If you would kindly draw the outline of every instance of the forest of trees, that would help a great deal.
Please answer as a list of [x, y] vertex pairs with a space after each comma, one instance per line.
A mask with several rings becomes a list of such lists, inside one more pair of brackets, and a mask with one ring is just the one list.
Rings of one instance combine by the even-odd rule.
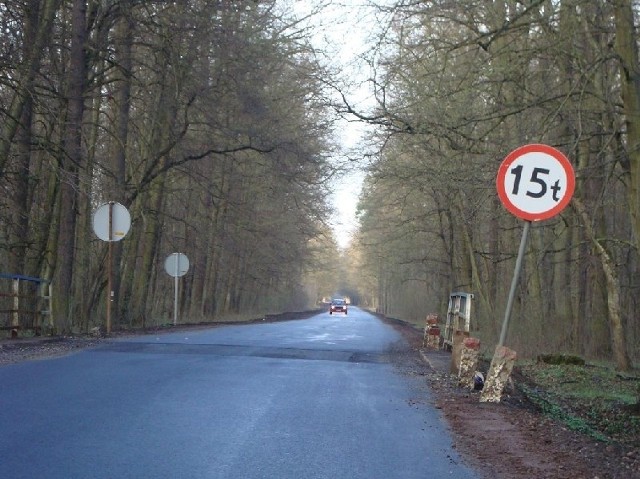
[[555, 218], [532, 225], [506, 344], [525, 357], [547, 352], [569, 352], [614, 361], [619, 369], [628, 369], [640, 356], [640, 282], [638, 252], [640, 241], [640, 71], [637, 28], [640, 5], [630, 0], [426, 1], [406, 0], [387, 8], [388, 25], [371, 57], [377, 109], [359, 114], [379, 127], [373, 140], [380, 148], [370, 163], [359, 207], [361, 227], [351, 255], [366, 282], [361, 296], [388, 315], [420, 322], [429, 312], [446, 313], [449, 292], [460, 291], [474, 293], [472, 331], [491, 353], [498, 340], [524, 222], [513, 217], [501, 205], [496, 192], [496, 175], [500, 164], [513, 149], [529, 143], [544, 143], [559, 149], [570, 159], [576, 172], [576, 189], [571, 205]]
[[277, 2], [195, 0], [180, 2], [129, 0], [11, 0], [0, 3], [0, 117], [0, 224], [0, 272], [50, 280], [53, 292], [53, 328], [57, 333], [82, 332], [105, 323], [108, 247], [92, 230], [92, 213], [104, 202], [122, 203], [131, 213], [132, 226], [124, 240], [112, 243], [113, 294], [111, 306], [114, 327], [135, 327], [169, 322], [173, 308], [173, 279], [163, 271], [164, 259], [173, 252], [184, 252], [190, 260], [190, 271], [181, 281], [181, 317], [193, 322], [219, 317], [306, 308], [315, 303], [317, 292], [310, 288], [327, 249], [337, 251], [327, 220], [330, 210], [328, 179], [337, 174], [331, 138], [334, 116], [324, 91], [328, 72], [320, 65], [306, 30]]
[[[320, 57], [308, 22], [296, 17], [291, 1], [6, 0], [0, 4], [0, 189], [0, 272], [43, 278], [53, 286], [53, 329], [61, 334], [103, 325], [107, 295], [108, 247], [92, 232], [92, 214], [103, 202], [116, 201], [129, 208], [133, 224], [125, 239], [112, 243], [114, 327], [136, 327], [167, 322], [171, 315], [173, 282], [163, 270], [164, 257], [177, 251], [187, 254], [192, 268], [182, 280], [181, 316], [193, 321], [311, 307], [322, 296], [338, 291], [388, 315], [420, 323], [429, 312], [445, 313], [449, 293], [456, 291], [474, 293], [472, 329], [489, 351], [498, 340], [523, 225], [500, 205], [495, 184], [497, 169], [509, 151], [529, 143], [544, 143], [563, 151], [576, 170], [576, 189], [571, 205], [555, 218], [532, 224], [507, 344], [524, 357], [552, 350], [615, 361], [618, 369], [629, 369], [640, 357], [640, 273], [640, 69], [637, 28], [640, 5], [636, 0], [432, 0], [364, 1], [379, 23], [365, 26], [373, 46], [361, 59], [370, 72], [366, 82], [376, 103], [371, 109], [353, 104], [343, 90], [346, 73]], [[369, 124], [371, 133], [355, 158], [367, 170], [358, 210], [360, 227], [340, 262], [331, 229], [331, 184], [342, 173], [335, 130], [340, 117]], [[335, 7], [330, 0], [309, 3], [319, 10]]]

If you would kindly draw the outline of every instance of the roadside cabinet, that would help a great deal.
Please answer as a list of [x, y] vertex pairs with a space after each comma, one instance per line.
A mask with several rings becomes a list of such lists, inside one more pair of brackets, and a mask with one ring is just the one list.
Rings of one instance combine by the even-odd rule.
[[455, 333], [459, 331], [463, 333], [469, 333], [470, 329], [471, 311], [471, 303], [474, 297], [472, 293], [459, 292], [455, 292], [450, 294], [446, 319], [443, 338], [443, 349], [452, 349]]

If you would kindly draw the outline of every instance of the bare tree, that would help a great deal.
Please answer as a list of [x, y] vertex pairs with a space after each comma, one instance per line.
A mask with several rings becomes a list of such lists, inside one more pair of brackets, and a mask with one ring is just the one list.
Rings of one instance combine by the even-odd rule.
[[[402, 294], [388, 295], [389, 290], [401, 291], [415, 274], [406, 265], [429, 262], [445, 266], [449, 289], [467, 288], [476, 294], [479, 332], [487, 340], [498, 334], [498, 314], [504, 302], [519, 238], [519, 223], [497, 205], [494, 183], [498, 164], [514, 147], [533, 142], [549, 143], [567, 152], [578, 172], [577, 200], [587, 205], [578, 216], [569, 211], [533, 231], [518, 294], [511, 340], [522, 354], [533, 354], [543, 347], [575, 349], [592, 356], [614, 356], [619, 370], [629, 368], [626, 351], [638, 329], [624, 317], [632, 307], [632, 295], [638, 292], [630, 281], [637, 258], [637, 246], [629, 248], [630, 218], [617, 205], [625, 190], [623, 172], [629, 172], [629, 194], [633, 197], [632, 159], [634, 104], [633, 88], [637, 87], [637, 47], [634, 38], [633, 9], [630, 2], [617, 2], [614, 6], [596, 0], [576, 2], [496, 2], [463, 6], [458, 2], [398, 2], [390, 11], [392, 20], [381, 39], [374, 86], [378, 100], [378, 111], [369, 115], [354, 112], [358, 117], [380, 126], [380, 159], [369, 172], [369, 185], [361, 202], [363, 225], [359, 242], [370, 259], [372, 275], [381, 256], [378, 244], [395, 243], [384, 257], [385, 267], [379, 270], [380, 301], [392, 301], [384, 308], [412, 318], [419, 315], [407, 309]], [[425, 247], [412, 241], [418, 231], [440, 232], [442, 248], [421, 254]], [[624, 117], [616, 108], [617, 79], [610, 49], [613, 44], [622, 66]], [[423, 294], [443, 294], [422, 285]], [[616, 42], [610, 33], [615, 21]]]

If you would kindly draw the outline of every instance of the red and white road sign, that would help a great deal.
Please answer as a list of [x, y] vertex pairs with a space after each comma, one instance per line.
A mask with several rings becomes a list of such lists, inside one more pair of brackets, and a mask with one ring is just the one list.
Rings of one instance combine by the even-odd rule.
[[538, 221], [548, 219], [556, 215], [566, 207], [571, 199], [575, 188], [575, 175], [572, 165], [563, 153], [552, 147], [541, 144], [529, 144], [518, 148], [510, 153], [501, 164], [497, 174], [496, 184], [499, 197], [506, 209], [518, 218], [529, 221]]

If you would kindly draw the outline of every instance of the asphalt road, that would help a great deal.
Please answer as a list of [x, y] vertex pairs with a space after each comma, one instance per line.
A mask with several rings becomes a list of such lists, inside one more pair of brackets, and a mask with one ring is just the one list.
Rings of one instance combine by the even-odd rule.
[[347, 478], [474, 478], [479, 476], [463, 464], [452, 447], [451, 439], [437, 410], [432, 407], [423, 377], [407, 374], [391, 360], [405, 344], [394, 330], [366, 312], [351, 307], [348, 316], [323, 313], [305, 320], [212, 328], [198, 331], [143, 336], [110, 342], [103, 347], [55, 359], [32, 361], [0, 367], [0, 478]]

